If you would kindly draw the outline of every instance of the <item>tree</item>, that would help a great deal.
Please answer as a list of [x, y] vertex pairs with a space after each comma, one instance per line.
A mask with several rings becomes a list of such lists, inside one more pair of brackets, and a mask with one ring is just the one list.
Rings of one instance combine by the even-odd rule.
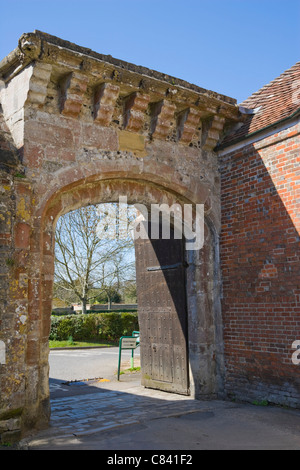
[[[114, 228], [115, 237], [111, 236], [111, 227], [116, 221], [110, 216], [111, 204], [96, 205], [81, 208], [61, 216], [57, 223], [55, 241], [55, 285], [67, 292], [76, 295], [82, 305], [82, 313], [86, 313], [86, 307], [98, 294], [104, 291], [110, 300], [113, 291], [120, 289], [120, 285], [125, 281], [135, 279], [134, 243], [130, 235], [119, 237], [118, 232], [118, 226]], [[128, 218], [133, 217], [132, 212], [128, 212]], [[112, 207], [117, 210], [116, 204]], [[102, 214], [101, 219], [101, 209], [103, 205]]]
[[[99, 294], [95, 295], [94, 300], [96, 303], [103, 304], [107, 304], [109, 301], [108, 295], [106, 293], [102, 288], [101, 291]], [[123, 301], [122, 300], [121, 293], [119, 292], [115, 289], [113, 289], [112, 292], [111, 298], [111, 302], [115, 303], [119, 303]]]
[[125, 301], [125, 303], [137, 303], [137, 293], [136, 284], [135, 280], [129, 280], [125, 282], [123, 286], [123, 294]]

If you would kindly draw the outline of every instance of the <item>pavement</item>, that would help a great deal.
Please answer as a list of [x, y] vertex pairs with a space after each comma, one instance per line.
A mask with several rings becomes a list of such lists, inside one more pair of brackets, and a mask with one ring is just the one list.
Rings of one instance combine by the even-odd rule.
[[300, 450], [300, 410], [271, 406], [259, 406], [220, 400], [202, 401], [188, 397], [142, 387], [140, 383], [140, 372], [122, 374], [119, 381], [114, 377], [67, 383], [50, 383], [51, 395], [51, 419], [49, 428], [26, 437], [18, 446], [18, 450], [99, 450], [109, 452], [115, 456], [114, 451], [138, 452], [145, 451], [172, 451], [181, 452], [203, 450]]

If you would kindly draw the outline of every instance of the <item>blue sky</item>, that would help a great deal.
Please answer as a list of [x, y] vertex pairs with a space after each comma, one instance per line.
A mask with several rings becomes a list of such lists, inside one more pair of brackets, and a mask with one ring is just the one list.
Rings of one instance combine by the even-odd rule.
[[111, 0], [0, 0], [0, 29], [1, 33], [0, 48], [0, 60], [17, 46], [18, 38], [25, 32], [40, 30], [94, 50], [138, 65], [142, 65], [182, 79], [208, 89], [236, 98], [239, 103], [300, 60], [300, 0]]

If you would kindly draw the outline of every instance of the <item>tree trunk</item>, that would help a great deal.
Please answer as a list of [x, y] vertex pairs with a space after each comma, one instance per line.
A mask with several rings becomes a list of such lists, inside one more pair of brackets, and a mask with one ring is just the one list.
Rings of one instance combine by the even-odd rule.
[[111, 297], [108, 296], [108, 310], [111, 310], [112, 306], [112, 302]]
[[87, 305], [87, 301], [88, 300], [84, 299], [82, 301], [82, 314], [86, 314], [87, 312], [87, 307], [86, 309]]

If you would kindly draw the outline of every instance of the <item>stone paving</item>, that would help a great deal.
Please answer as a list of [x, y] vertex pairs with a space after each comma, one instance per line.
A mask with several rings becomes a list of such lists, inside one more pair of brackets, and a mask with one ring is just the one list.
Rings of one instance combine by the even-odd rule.
[[[108, 383], [99, 385], [95, 384], [84, 385], [93, 391], [80, 394], [58, 398], [51, 400], [51, 417], [50, 428], [35, 435], [37, 439], [54, 436], [58, 437], [75, 436], [82, 436], [123, 426], [161, 418], [202, 411], [209, 409], [209, 402], [200, 402], [189, 397], [145, 388], [138, 384], [120, 384]], [[116, 386], [120, 390], [115, 390]]]
[[143, 388], [134, 377], [129, 380], [102, 382], [98, 380], [73, 383], [68, 386], [66, 391], [57, 389], [52, 392], [51, 404], [52, 412], [50, 427], [23, 439], [18, 448], [22, 450], [99, 450], [107, 452], [102, 457], [118, 450], [132, 451], [137, 450], [177, 450], [224, 449], [267, 449], [300, 450], [300, 410], [282, 409], [278, 407], [263, 407], [218, 400], [206, 401], [198, 401], [193, 398], [165, 392]]

